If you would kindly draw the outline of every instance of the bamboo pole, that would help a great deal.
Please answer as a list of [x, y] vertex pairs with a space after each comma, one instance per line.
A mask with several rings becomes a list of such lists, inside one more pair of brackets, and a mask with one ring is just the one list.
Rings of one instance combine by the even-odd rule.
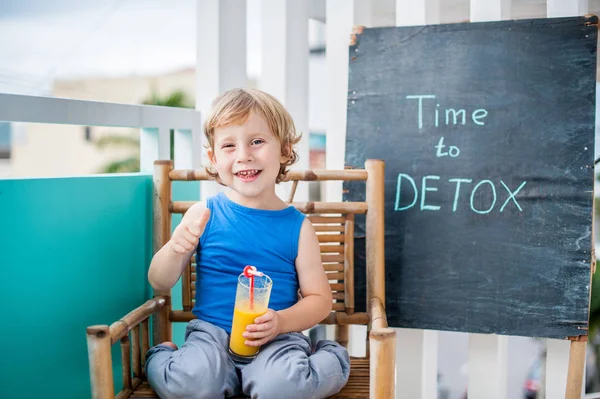
[[354, 313], [355, 304], [354, 299], [355, 290], [354, 287], [354, 214], [347, 214], [345, 224], [345, 240], [344, 269], [345, 296], [344, 301], [347, 315]]
[[371, 330], [369, 335], [370, 341], [370, 398], [383, 399], [393, 399], [395, 396], [395, 358], [396, 331], [390, 328]]
[[335, 300], [343, 300], [344, 298], [344, 293], [342, 292], [333, 292], [332, 294], [332, 298]]
[[115, 399], [126, 399], [130, 398], [131, 394], [133, 393], [133, 389], [125, 389], [121, 391], [116, 395]]
[[328, 316], [319, 323], [322, 324], [328, 324], [349, 325], [353, 324], [362, 325], [367, 325], [369, 321], [368, 313], [364, 312], [356, 312], [351, 315], [341, 312], [331, 312], [329, 316]]
[[567, 378], [566, 399], [580, 399], [581, 397], [583, 379], [586, 353], [587, 337], [584, 336], [586, 339], [576, 340], [572, 340], [570, 346], [570, 353]]
[[173, 181], [187, 181], [208, 180], [212, 180], [204, 170], [184, 170], [178, 169], [180, 170], [171, 170], [169, 173], [169, 179]]
[[[171, 214], [169, 211], [169, 205], [171, 201], [171, 182], [169, 178], [169, 174], [173, 167], [173, 162], [169, 160], [158, 160], [154, 162], [153, 182], [154, 194], [153, 255], [169, 241], [171, 229]], [[153, 320], [153, 342], [158, 343], [166, 341], [171, 341], [172, 331], [171, 324], [168, 317], [171, 310], [171, 293], [169, 289], [164, 291], [155, 291], [155, 295], [165, 297], [165, 303], [157, 313]]]
[[335, 245], [325, 244], [327, 245], [322, 245], [320, 246], [320, 250], [321, 254], [329, 253], [334, 254], [332, 253], [338, 254], [342, 254], [344, 250], [344, 246], [342, 245]]
[[191, 310], [191, 296], [190, 298], [191, 290], [191, 285], [192, 281], [191, 271], [192, 267], [191, 263], [191, 259], [184, 269], [182, 280], [182, 304], [183, 310], [187, 311]]
[[121, 391], [116, 395], [115, 399], [126, 399], [130, 398], [131, 394], [133, 393], [133, 389], [125, 389]]
[[367, 269], [367, 303], [369, 304], [374, 297], [378, 298], [385, 304], [385, 251], [384, 208], [384, 162], [380, 160], [366, 160], [365, 167], [369, 175], [366, 186], [366, 201], [368, 205], [368, 210], [366, 218], [366, 247]]
[[111, 344], [115, 343], [123, 337], [135, 326], [148, 317], [158, 309], [162, 307], [166, 302], [166, 298], [162, 297], [156, 297], [147, 301], [142, 305], [130, 312], [122, 318], [111, 325], [110, 328]]
[[308, 216], [308, 218], [313, 224], [314, 225], [321, 225], [325, 224], [330, 225], [328, 224], [340, 225], [345, 222], [345, 217], [341, 216], [330, 216], [320, 215], [316, 215], [314, 216]]
[[87, 328], [87, 341], [91, 383], [92, 399], [110, 399], [114, 398], [114, 386], [112, 370], [111, 346], [109, 330], [109, 326], [103, 325], [96, 325]]
[[365, 170], [357, 169], [356, 170], [350, 169], [344, 170], [294, 170], [289, 172], [287, 178], [284, 180], [314, 181], [363, 181], [367, 180], [367, 173]]
[[132, 355], [132, 364], [134, 378], [142, 378], [141, 360], [140, 345], [140, 326], [138, 323], [131, 331]]
[[323, 213], [343, 213], [341, 214], [352, 213], [363, 214], [367, 212], [368, 207], [366, 203], [362, 202], [297, 202], [292, 204], [296, 209], [306, 214]]
[[345, 348], [348, 348], [349, 332], [349, 326], [347, 325], [336, 325], [335, 328], [335, 341]]
[[[352, 181], [363, 181], [367, 180], [367, 173], [363, 170], [358, 169], [356, 170], [349, 169], [347, 170], [297, 170], [289, 171], [284, 181], [333, 181], [337, 180]], [[173, 181], [184, 181], [207, 180], [212, 180], [204, 170], [171, 170], [168, 177]]]
[[340, 263], [325, 263], [324, 262], [323, 267], [326, 272], [334, 272], [332, 271], [339, 272], [343, 272], [344, 270], [344, 264]]
[[131, 355], [129, 337], [128, 334], [120, 339], [121, 345], [122, 370], [123, 384], [123, 389], [131, 389], [132, 387], [131, 365], [130, 356]]
[[322, 254], [321, 259], [323, 263], [340, 263], [345, 261], [345, 256], [340, 254], [341, 255], [323, 255]]
[[370, 323], [373, 330], [383, 329], [388, 328], [387, 319], [384, 306], [379, 298], [373, 298], [371, 301], [371, 316]]
[[328, 280], [332, 280], [337, 281], [344, 280], [345, 273], [341, 272], [333, 272], [329, 273], [326, 273]]
[[345, 310], [345, 306], [344, 303], [333, 303], [332, 306], [332, 310], [338, 312], [343, 311]]
[[[367, 325], [369, 321], [369, 315], [365, 312], [356, 312], [352, 315], [348, 315], [343, 312], [331, 312], [329, 316], [322, 320], [320, 324], [332, 324], [351, 325], [349, 324]], [[172, 322], [189, 322], [197, 317], [190, 311], [173, 310], [170, 317]]]
[[341, 225], [320, 225], [316, 224], [318, 225], [313, 225], [314, 230], [318, 233], [323, 232], [337, 232], [341, 233], [345, 232], [345, 226]]
[[345, 239], [345, 235], [343, 234], [319, 234], [318, 233], [317, 238], [320, 243], [326, 243], [330, 242], [337, 243], [344, 243]]
[[291, 187], [287, 203], [292, 203], [297, 189], [298, 183], [298, 181], [294, 181], [292, 184], [292, 187]]
[[147, 319], [143, 321], [142, 321], [140, 326], [141, 328], [141, 351], [142, 367], [143, 371], [145, 369], [146, 355], [149, 349], [149, 323]]
[[[363, 214], [367, 212], [368, 205], [363, 202], [295, 202], [290, 204], [298, 210], [306, 214], [325, 213], [346, 213]], [[185, 213], [190, 207], [196, 203], [195, 201], [174, 201], [171, 205], [170, 209], [172, 213], [179, 214]]]
[[395, 357], [396, 331], [388, 327], [384, 305], [379, 298], [373, 298], [370, 303], [370, 313], [371, 317], [369, 323], [370, 331], [368, 335], [368, 355], [370, 358], [370, 369], [371, 373], [370, 384], [370, 397], [380, 399], [393, 399], [395, 394]]
[[343, 283], [331, 283], [330, 286], [333, 292], [334, 291], [340, 291], [340, 292], [344, 291], [345, 287]]

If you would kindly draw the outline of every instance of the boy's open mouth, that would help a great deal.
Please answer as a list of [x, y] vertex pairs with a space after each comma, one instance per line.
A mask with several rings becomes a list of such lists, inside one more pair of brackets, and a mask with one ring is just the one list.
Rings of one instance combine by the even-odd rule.
[[248, 169], [250, 170], [246, 170], [238, 171], [238, 172], [234, 174], [239, 178], [244, 181], [251, 181], [256, 179], [261, 172], [261, 170], [253, 169]]

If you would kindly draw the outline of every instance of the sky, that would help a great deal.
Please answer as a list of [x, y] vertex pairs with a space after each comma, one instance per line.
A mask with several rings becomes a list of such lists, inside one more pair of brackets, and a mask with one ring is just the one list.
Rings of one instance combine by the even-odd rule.
[[[196, 0], [190, 0], [17, 0], [0, 0], [0, 92], [44, 95], [55, 78], [72, 78], [90, 76], [118, 76], [132, 74], [156, 74], [194, 66], [196, 61]], [[254, 77], [260, 75], [260, 0], [248, 0], [248, 75]]]

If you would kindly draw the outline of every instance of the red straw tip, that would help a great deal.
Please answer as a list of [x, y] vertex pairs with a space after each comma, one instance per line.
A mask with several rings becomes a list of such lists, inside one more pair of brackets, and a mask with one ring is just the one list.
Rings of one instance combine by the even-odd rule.
[[256, 270], [256, 267], [248, 265], [243, 269], [243, 273], [245, 277], [249, 278], [253, 277], [253, 274], [251, 272]]

